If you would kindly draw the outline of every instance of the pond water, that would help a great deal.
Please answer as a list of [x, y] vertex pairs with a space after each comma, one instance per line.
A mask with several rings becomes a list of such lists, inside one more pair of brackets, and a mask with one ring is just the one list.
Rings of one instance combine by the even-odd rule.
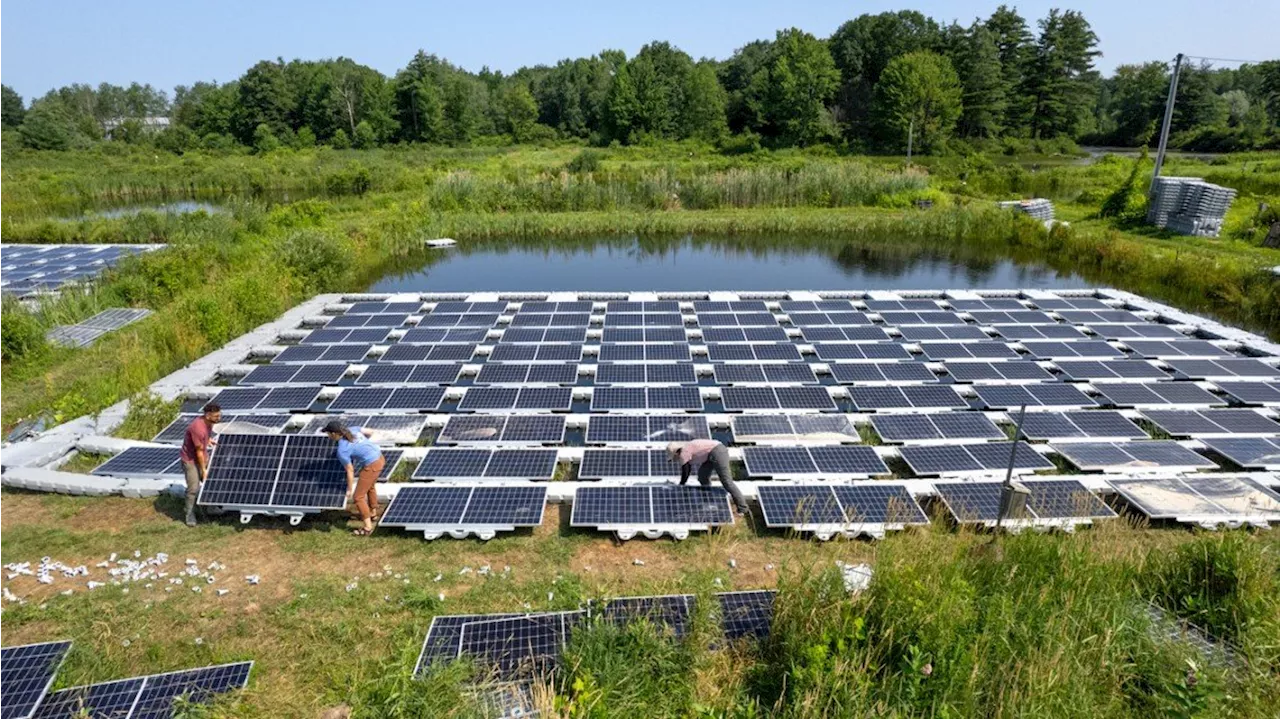
[[652, 290], [658, 291], [725, 290], [1058, 289], [1091, 286], [1083, 278], [992, 256], [958, 256], [954, 253], [894, 247], [882, 248], [837, 240], [808, 241], [797, 247], [788, 242], [763, 242], [707, 238], [660, 241], [608, 238], [552, 247], [494, 241], [479, 243], [459, 242], [455, 249], [431, 250], [420, 268], [386, 275], [372, 285], [371, 292], [548, 291], [597, 291]]
[[227, 208], [211, 203], [192, 200], [182, 200], [166, 203], [158, 203], [140, 204], [90, 210], [79, 216], [66, 219], [76, 221], [97, 218], [115, 219], [132, 216], [145, 212], [179, 215], [200, 212], [215, 214], [227, 212]]

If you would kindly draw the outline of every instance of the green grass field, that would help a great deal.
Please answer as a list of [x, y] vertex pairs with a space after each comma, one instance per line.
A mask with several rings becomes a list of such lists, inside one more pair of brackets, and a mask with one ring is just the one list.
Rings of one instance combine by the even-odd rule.
[[[1280, 540], [1263, 532], [1202, 533], [1116, 521], [1068, 535], [987, 536], [936, 526], [872, 541], [816, 543], [744, 525], [686, 541], [613, 542], [601, 534], [572, 530], [555, 507], [540, 529], [490, 541], [423, 541], [391, 531], [355, 538], [340, 516], [291, 527], [266, 519], [242, 528], [229, 518], [185, 529], [176, 499], [66, 498], [5, 490], [0, 511], [4, 563], [55, 559], [92, 568], [112, 555], [168, 553], [179, 569], [187, 558], [228, 565], [201, 593], [176, 585], [86, 587], [82, 578], [43, 586], [24, 576], [4, 583], [26, 603], [3, 606], [5, 644], [69, 637], [77, 644], [58, 681], [63, 686], [230, 660], [257, 660], [249, 691], [213, 711], [221, 716], [310, 717], [342, 704], [367, 717], [477, 716], [474, 667], [452, 666], [415, 681], [409, 675], [432, 615], [572, 608], [592, 597], [693, 591], [701, 599], [696, 631], [681, 642], [646, 628], [591, 627], [575, 634], [562, 671], [536, 692], [547, 717], [800, 717], [1270, 717], [1280, 702]], [[558, 248], [632, 235], [655, 250], [684, 237], [741, 248], [782, 244], [828, 255], [1005, 259], [1063, 270], [1280, 338], [1280, 283], [1264, 269], [1280, 264], [1280, 250], [1262, 248], [1257, 203], [1280, 204], [1280, 154], [1171, 160], [1168, 174], [1201, 176], [1241, 189], [1220, 240], [1170, 236], [1139, 225], [1128, 176], [1145, 177], [1149, 162], [1111, 158], [1085, 165], [1077, 158], [925, 158], [907, 169], [899, 158], [848, 158], [796, 151], [724, 156], [693, 144], [594, 150], [570, 145], [545, 148], [398, 149], [175, 156], [108, 148], [72, 153], [4, 151], [4, 242], [167, 242], [170, 249], [121, 266], [86, 296], [66, 295], [33, 313], [6, 301], [3, 325], [3, 426], [43, 412], [62, 422], [134, 396], [135, 408], [119, 435], [146, 439], [172, 418], [177, 406], [143, 399], [146, 386], [319, 292], [358, 291], [391, 270], [430, 262], [418, 240], [447, 235], [483, 247]], [[780, 587], [775, 632], [761, 645], [726, 646], [708, 612], [715, 590]], [[54, 349], [42, 341], [45, 329], [114, 306], [150, 307], [156, 314], [83, 350]], [[1180, 642], [1154, 638], [1141, 605], [1149, 599], [1235, 643], [1243, 662], [1221, 666]], [[60, 220], [96, 209], [193, 198], [226, 206], [226, 213]], [[1070, 227], [1045, 228], [991, 208], [992, 199], [1050, 197]], [[835, 585], [834, 561], [873, 563], [877, 576], [869, 592], [852, 599]], [[69, 468], [87, 470], [97, 458], [82, 457]]]

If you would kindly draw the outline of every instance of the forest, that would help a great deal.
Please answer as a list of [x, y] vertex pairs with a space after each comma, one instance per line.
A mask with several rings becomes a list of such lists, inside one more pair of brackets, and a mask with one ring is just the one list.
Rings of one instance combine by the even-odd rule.
[[[3, 87], [3, 126], [9, 138], [36, 150], [74, 149], [105, 140], [146, 145], [174, 152], [247, 148], [257, 152], [322, 145], [340, 149], [415, 143], [458, 145], [575, 140], [601, 146], [692, 139], [706, 142], [729, 154], [764, 148], [828, 146], [843, 152], [902, 154], [910, 137], [917, 152], [933, 154], [1059, 148], [1075, 143], [1138, 147], [1152, 140], [1163, 111], [1173, 59], [1121, 66], [1108, 78], [1095, 69], [1099, 40], [1081, 12], [1052, 10], [1033, 24], [1005, 5], [987, 19], [945, 24], [913, 10], [862, 15], [843, 24], [827, 39], [793, 28], [742, 46], [728, 60], [696, 59], [665, 41], [648, 43], [632, 58], [617, 49], [504, 74], [486, 67], [473, 73], [421, 50], [391, 77], [351, 59], [259, 61], [236, 80], [177, 86], [171, 94], [147, 84], [62, 86], [28, 103], [8, 86]], [[1183, 65], [1170, 145], [1190, 150], [1225, 151], [1280, 148], [1280, 59], [1222, 69], [1194, 59]]]

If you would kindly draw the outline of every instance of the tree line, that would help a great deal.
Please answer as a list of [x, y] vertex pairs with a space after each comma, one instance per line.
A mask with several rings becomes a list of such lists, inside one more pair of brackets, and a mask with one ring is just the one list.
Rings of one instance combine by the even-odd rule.
[[[171, 96], [148, 85], [72, 85], [54, 90], [27, 106], [10, 87], [3, 87], [3, 127], [17, 130], [22, 144], [35, 149], [67, 149], [104, 139], [151, 143], [168, 150], [328, 146], [365, 148], [398, 143], [468, 144], [492, 136], [530, 143], [571, 137], [600, 145], [697, 138], [730, 150], [827, 144], [851, 151], [901, 152], [910, 139], [922, 153], [993, 141], [1062, 139], [1129, 146], [1147, 143], [1161, 118], [1171, 68], [1164, 61], [1122, 66], [1106, 79], [1095, 68], [1098, 38], [1081, 12], [1052, 10], [1032, 27], [1016, 10], [1002, 5], [989, 18], [945, 25], [912, 10], [863, 15], [845, 23], [826, 39], [793, 28], [740, 48], [727, 60], [696, 59], [666, 42], [651, 42], [630, 58], [618, 50], [521, 69], [508, 75], [485, 68], [474, 74], [421, 50], [392, 78], [348, 58], [258, 62], [235, 81], [178, 86]], [[1280, 59], [1229, 70], [1193, 65], [1183, 73], [1173, 128], [1174, 146], [1219, 150], [1280, 147]]]

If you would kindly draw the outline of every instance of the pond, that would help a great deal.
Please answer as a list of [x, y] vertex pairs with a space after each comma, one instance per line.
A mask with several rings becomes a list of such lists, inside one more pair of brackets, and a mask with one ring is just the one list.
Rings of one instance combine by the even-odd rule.
[[71, 221], [78, 221], [97, 218], [112, 219], [128, 217], [146, 212], [161, 214], [181, 215], [202, 212], [213, 214], [223, 213], [229, 211], [225, 207], [207, 202], [191, 200], [181, 200], [167, 203], [155, 203], [139, 204], [88, 210], [79, 216], [64, 218]]
[[371, 292], [548, 291], [598, 291], [653, 290], [658, 291], [725, 290], [1060, 289], [1092, 286], [1081, 277], [1000, 257], [912, 247], [869, 245], [852, 240], [788, 238], [784, 240], [687, 237], [662, 240], [627, 238], [601, 238], [595, 241], [540, 243], [512, 240], [460, 241], [455, 249], [429, 250], [417, 268], [384, 276], [370, 287]]

